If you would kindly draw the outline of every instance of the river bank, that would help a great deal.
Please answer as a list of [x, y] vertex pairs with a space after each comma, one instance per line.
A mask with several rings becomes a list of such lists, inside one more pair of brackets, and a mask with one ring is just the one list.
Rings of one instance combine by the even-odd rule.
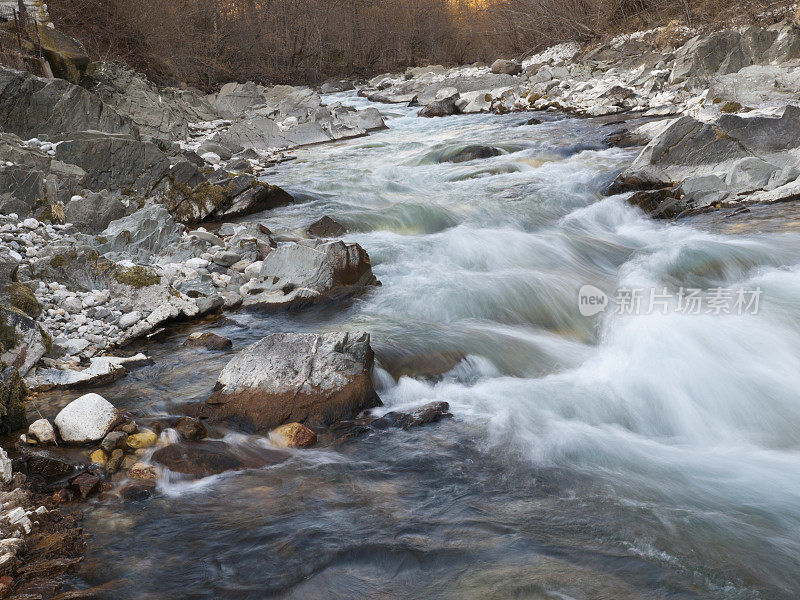
[[[48, 103], [61, 120], [25, 118], [9, 104], [3, 143], [8, 186], [2, 219], [4, 360], [23, 373], [35, 394], [17, 447], [30, 477], [62, 501], [83, 500], [92, 543], [69, 593], [132, 598], [191, 594], [196, 597], [340, 597], [390, 592], [397, 597], [570, 596], [724, 598], [792, 597], [798, 537], [794, 528], [777, 544], [778, 524], [795, 521], [793, 485], [767, 497], [763, 486], [779, 487], [796, 461], [797, 403], [792, 377], [771, 358], [776, 347], [792, 363], [796, 344], [791, 299], [800, 246], [784, 213], [742, 206], [793, 186], [794, 110], [781, 99], [732, 112], [693, 85], [731, 75], [732, 55], [772, 56], [779, 41], [789, 49], [771, 69], [793, 74], [794, 29], [789, 24], [773, 31], [713, 34], [662, 55], [652, 71], [636, 63], [648, 38], [623, 40], [605, 66], [586, 67], [603, 54], [553, 50], [527, 64], [526, 78], [483, 68], [423, 69], [373, 84], [384, 89], [319, 95], [308, 89], [231, 84], [210, 98], [157, 89], [120, 65], [94, 65], [91, 85], [67, 87], [12, 71], [0, 71], [15, 105]], [[590, 320], [577, 309], [578, 292], [587, 283], [612, 295], [616, 289], [699, 289], [707, 300], [713, 288], [764, 288], [763, 315], [603, 314]], [[736, 38], [717, 65], [696, 65], [686, 81], [671, 81], [693, 48], [718, 47], [720, 38]], [[472, 113], [427, 120], [404, 94], [418, 98]], [[75, 98], [96, 108], [94, 121], [76, 123]], [[640, 209], [681, 220], [671, 227], [647, 219]], [[521, 80], [489, 102], [497, 80]], [[530, 105], [534, 86], [555, 81]], [[635, 94], [605, 94], [625, 82]], [[752, 564], [752, 547], [765, 557], [759, 568]], [[46, 473], [56, 463], [78, 471]], [[752, 505], [776, 523], [752, 517]]]

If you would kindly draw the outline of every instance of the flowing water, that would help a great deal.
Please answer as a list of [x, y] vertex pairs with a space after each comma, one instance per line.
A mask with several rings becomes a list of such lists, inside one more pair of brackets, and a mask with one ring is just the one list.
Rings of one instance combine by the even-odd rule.
[[[339, 445], [297, 452], [280, 465], [190, 481], [162, 480], [156, 497], [140, 502], [98, 501], [86, 510], [86, 528], [93, 536], [80, 585], [119, 582], [114, 598], [185, 598], [614, 599], [653, 598], [795, 599], [800, 595], [800, 237], [790, 225], [728, 231], [701, 221], [675, 225], [650, 220], [618, 198], [602, 198], [601, 191], [636, 155], [630, 150], [604, 149], [600, 142], [609, 129], [602, 122], [551, 117], [541, 125], [526, 125], [527, 115], [488, 115], [419, 120], [408, 108], [380, 107], [389, 117], [389, 129], [360, 139], [306, 149], [270, 176], [304, 202], [259, 216], [278, 236], [298, 236], [316, 218], [329, 214], [349, 228], [346, 238], [367, 248], [382, 286], [343, 306], [275, 316], [241, 311], [204, 327], [233, 338], [235, 350], [273, 331], [368, 330], [379, 360], [375, 378], [386, 410], [408, 409], [437, 399], [449, 402], [455, 418], [414, 430], [365, 435]], [[137, 415], [176, 414], [181, 403], [204, 400], [230, 354], [182, 349], [185, 330], [146, 348], [156, 362], [101, 392]], [[611, 308], [588, 318], [579, 311], [578, 292], [586, 284], [602, 290], [667, 288], [670, 309], [621, 314]], [[757, 314], [690, 314], [673, 309], [680, 288], [742, 288], [762, 290]], [[459, 163], [445, 160], [472, 143], [502, 148], [501, 156]], [[263, 447], [264, 439], [228, 434], [232, 446]], [[420, 376], [447, 361], [443, 377]], [[367, 101], [339, 96], [359, 106]]]

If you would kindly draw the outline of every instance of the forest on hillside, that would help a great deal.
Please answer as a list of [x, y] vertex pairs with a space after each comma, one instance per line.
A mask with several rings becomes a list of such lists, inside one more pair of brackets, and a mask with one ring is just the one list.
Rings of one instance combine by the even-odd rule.
[[695, 24], [733, 16], [756, 21], [786, 1], [754, 0], [722, 3], [718, 0], [179, 0], [54, 0], [49, 7], [56, 26], [79, 38], [96, 59], [122, 59], [161, 83], [187, 83], [207, 90], [229, 80], [251, 80], [268, 83], [314, 83], [330, 77], [357, 77], [429, 64], [467, 64], [503, 56], [516, 56], [564, 41], [589, 42], [620, 31], [647, 28], [673, 21]]

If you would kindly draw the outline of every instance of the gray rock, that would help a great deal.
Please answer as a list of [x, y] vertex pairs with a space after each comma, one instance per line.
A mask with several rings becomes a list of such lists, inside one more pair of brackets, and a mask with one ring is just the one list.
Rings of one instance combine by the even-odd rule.
[[206, 139], [198, 148], [197, 152], [201, 157], [207, 153], [213, 153], [219, 156], [224, 161], [230, 160], [232, 156], [231, 150], [223, 145]]
[[676, 52], [674, 65], [670, 79], [671, 83], [680, 83], [690, 78], [706, 79], [715, 74], [723, 75], [736, 72], [749, 65], [767, 62], [769, 49], [778, 37], [778, 31], [753, 27], [748, 27], [743, 30], [729, 29], [696, 36]]
[[334, 299], [362, 292], [367, 286], [379, 284], [373, 273], [367, 252], [357, 244], [346, 244], [340, 241], [323, 243], [293, 244], [279, 247], [271, 252], [264, 258], [259, 276], [247, 282], [240, 290], [245, 306], [282, 307], [301, 306], [327, 299]]
[[48, 333], [36, 321], [16, 310], [10, 310], [0, 305], [0, 361], [15, 368], [24, 376], [46, 354], [51, 339]]
[[87, 90], [61, 79], [44, 79], [22, 72], [0, 67], [0, 116], [4, 130], [16, 134], [25, 139], [43, 135], [55, 137], [68, 132], [94, 130], [138, 136], [138, 131], [134, 124]]
[[362, 411], [380, 404], [371, 379], [371, 371], [374, 360], [367, 333], [330, 333], [321, 335], [289, 333], [270, 335], [247, 348], [229, 362], [218, 378], [216, 391], [202, 409], [201, 415], [215, 422], [225, 422], [242, 430], [264, 433], [284, 423], [297, 422], [313, 427], [326, 426], [343, 419], [352, 418]]
[[522, 65], [517, 61], [513, 60], [497, 59], [491, 66], [491, 70], [493, 74], [517, 75], [522, 72]]
[[99, 247], [99, 252], [113, 259], [131, 258], [136, 262], [147, 263], [152, 256], [163, 254], [180, 242], [182, 230], [181, 226], [177, 225], [168, 210], [162, 205], [154, 204], [143, 208], [126, 217], [110, 222], [98, 237], [101, 241]]
[[752, 157], [748, 157], [738, 161], [733, 165], [726, 178], [726, 184], [732, 188], [738, 189], [746, 191], [751, 191], [764, 188], [776, 172], [779, 171], [778, 167], [768, 162], [758, 158]]
[[199, 315], [206, 315], [221, 310], [225, 305], [225, 300], [221, 294], [208, 295], [210, 296], [201, 297], [196, 300], [196, 303]]
[[308, 227], [307, 232], [311, 235], [320, 238], [335, 238], [343, 235], [348, 231], [345, 227], [330, 217], [326, 215], [313, 223]]
[[135, 191], [143, 195], [149, 194], [170, 170], [170, 163], [166, 155], [153, 143], [139, 141], [129, 136], [111, 135], [97, 132], [66, 136], [70, 138], [59, 144], [56, 150], [56, 159], [79, 166], [88, 174], [84, 185], [93, 191], [110, 190]]
[[787, 105], [780, 114], [767, 116], [759, 115], [754, 116], [729, 114], [723, 114], [711, 123], [701, 122], [687, 116], [677, 119], [647, 145], [628, 171], [623, 176], [635, 176], [643, 180], [667, 183], [682, 180], [690, 176], [728, 172], [737, 161], [746, 158], [759, 158], [780, 168], [793, 165], [794, 160], [788, 151], [800, 147], [800, 108]]
[[218, 119], [217, 111], [199, 94], [191, 91], [172, 88], [159, 89], [142, 74], [119, 62], [99, 62], [90, 64], [84, 85], [120, 114], [129, 117], [137, 126], [143, 137], [167, 140], [182, 139], [186, 137], [189, 123]]
[[229, 251], [220, 251], [215, 253], [213, 257], [213, 262], [218, 265], [225, 267], [229, 267], [238, 262], [242, 258], [237, 253]]
[[110, 454], [116, 449], [120, 449], [124, 450], [127, 449], [126, 440], [127, 442], [127, 434], [121, 431], [112, 431], [107, 434], [101, 443], [100, 446], [105, 452]]
[[459, 98], [459, 94], [455, 88], [445, 88], [437, 94], [436, 99], [432, 101], [424, 107], [418, 112], [418, 116], [430, 118], [447, 116], [457, 114], [459, 111], [456, 104]]
[[118, 412], [114, 406], [100, 395], [91, 393], [80, 397], [70, 403], [58, 413], [54, 421], [62, 440], [68, 444], [79, 445], [102, 440], [111, 430], [118, 420], [119, 416]]
[[65, 221], [72, 224], [80, 231], [94, 233], [100, 232], [112, 222], [125, 216], [126, 208], [119, 198], [106, 193], [92, 193], [83, 198], [72, 200], [64, 206]]

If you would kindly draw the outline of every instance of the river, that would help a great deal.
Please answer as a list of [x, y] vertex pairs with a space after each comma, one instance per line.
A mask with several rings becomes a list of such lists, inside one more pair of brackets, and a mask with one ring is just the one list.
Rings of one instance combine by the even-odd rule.
[[[800, 593], [800, 236], [788, 226], [733, 234], [702, 222], [670, 223], [651, 220], [619, 198], [603, 198], [602, 190], [635, 156], [635, 151], [603, 148], [609, 128], [599, 121], [547, 115], [543, 124], [526, 124], [531, 114], [454, 116], [443, 119], [418, 119], [411, 108], [381, 106], [390, 128], [367, 137], [298, 151], [298, 160], [278, 166], [269, 177], [303, 202], [257, 217], [279, 236], [296, 236], [323, 214], [337, 218], [369, 253], [381, 286], [344, 305], [288, 314], [233, 313], [213, 323], [184, 327], [145, 348], [156, 361], [101, 392], [134, 415], [175, 414], [182, 403], [204, 400], [230, 354], [183, 349], [180, 344], [190, 330], [210, 330], [232, 338], [235, 350], [273, 331], [367, 330], [377, 354], [376, 384], [386, 410], [408, 409], [437, 399], [449, 402], [454, 417], [432, 426], [364, 435], [340, 444], [299, 451], [281, 465], [195, 480], [163, 479], [157, 496], [142, 502], [95, 501], [85, 508], [85, 529], [93, 536], [78, 586], [120, 582], [113, 598], [494, 599], [795, 599]], [[579, 310], [579, 290], [588, 284], [614, 299], [619, 290], [657, 290], [667, 302], [627, 313], [615, 302], [591, 317]], [[747, 311], [710, 312], [712, 289], [753, 291]], [[501, 156], [459, 163], [444, 160], [472, 143], [503, 149]], [[681, 289], [698, 289], [707, 304], [699, 314], [680, 309]], [[229, 433], [228, 443], [263, 448], [265, 439]], [[363, 107], [367, 101], [346, 94], [335, 98]]]

